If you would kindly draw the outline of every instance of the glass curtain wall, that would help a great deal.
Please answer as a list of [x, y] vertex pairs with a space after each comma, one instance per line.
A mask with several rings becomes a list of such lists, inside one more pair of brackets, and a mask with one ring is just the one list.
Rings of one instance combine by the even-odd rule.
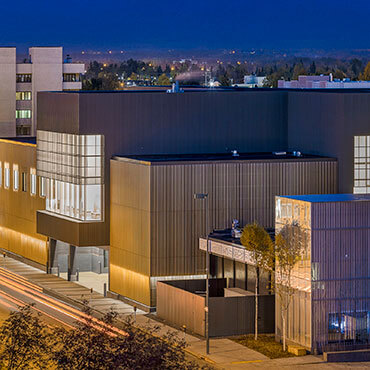
[[370, 194], [370, 136], [355, 136], [354, 139], [354, 193], [365, 193]]
[[[276, 234], [280, 232], [285, 226], [289, 235], [298, 233], [301, 235], [293, 235], [294, 240], [302, 244], [302, 251], [300, 260], [296, 264], [292, 272], [290, 287], [294, 288], [294, 293], [291, 297], [286, 316], [286, 335], [288, 340], [292, 341], [308, 348], [311, 348], [311, 208], [310, 203], [301, 201], [278, 197], [276, 200]], [[279, 294], [275, 294], [276, 304], [276, 335], [282, 339], [283, 333], [281, 299], [288, 299], [284, 296], [280, 297]], [[276, 284], [287, 284], [287, 280], [283, 275], [280, 279], [276, 275]], [[283, 293], [285, 289], [279, 289]]]
[[100, 135], [76, 135], [42, 131], [38, 131], [37, 136], [38, 143], [37, 154], [37, 167], [38, 175], [42, 177], [46, 199], [46, 210], [80, 220], [90, 220], [103, 221], [104, 215], [104, 137]]

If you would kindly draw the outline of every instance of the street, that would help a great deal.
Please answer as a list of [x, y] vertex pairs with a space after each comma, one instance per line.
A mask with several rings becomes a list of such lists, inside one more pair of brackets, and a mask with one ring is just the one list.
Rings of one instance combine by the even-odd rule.
[[21, 276], [3, 268], [0, 268], [0, 313], [3, 320], [12, 310], [17, 310], [19, 306], [23, 306], [27, 304], [33, 304], [32, 309], [36, 312], [40, 313], [43, 320], [49, 325], [62, 325], [66, 327], [73, 328], [76, 321], [85, 322], [86, 318], [90, 318], [96, 328], [103, 331], [103, 327], [108, 328], [109, 335], [125, 335], [125, 332], [115, 327], [108, 326], [100, 320], [85, 313], [43, 293], [43, 289], [27, 280]]

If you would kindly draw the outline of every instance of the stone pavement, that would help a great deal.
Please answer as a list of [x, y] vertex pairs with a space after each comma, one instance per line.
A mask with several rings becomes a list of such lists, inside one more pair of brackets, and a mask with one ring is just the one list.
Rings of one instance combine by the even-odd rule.
[[[210, 355], [205, 354], [205, 340], [182, 332], [161, 323], [148, 317], [145, 312], [138, 310], [135, 316], [136, 323], [144, 328], [159, 327], [158, 335], [162, 335], [170, 331], [175, 331], [180, 337], [184, 337], [188, 345], [186, 350], [190, 356], [203, 360], [217, 369], [295, 369], [299, 368], [312, 369], [347, 369], [351, 368], [362, 369], [370, 369], [370, 363], [325, 363], [320, 356], [305, 356], [271, 360], [260, 353], [225, 338], [210, 340]], [[121, 301], [108, 298], [97, 292], [91, 293], [90, 289], [73, 282], [69, 282], [59, 277], [44, 272], [14, 259], [0, 256], [0, 266], [27, 279], [31, 282], [43, 288], [44, 292], [69, 304], [81, 306], [86, 300], [90, 307], [101, 313], [109, 312], [112, 308], [121, 315], [133, 314], [133, 307]], [[94, 279], [94, 275], [92, 275], [86, 278]], [[89, 284], [93, 286], [93, 280]]]

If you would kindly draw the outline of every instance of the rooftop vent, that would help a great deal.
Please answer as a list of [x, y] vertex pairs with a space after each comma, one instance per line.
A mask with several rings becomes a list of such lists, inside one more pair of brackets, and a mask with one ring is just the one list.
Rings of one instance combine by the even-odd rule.
[[67, 54], [65, 59], [64, 62], [65, 63], [72, 63], [72, 57], [68, 54]]
[[234, 238], [240, 238], [242, 233], [239, 222], [237, 219], [233, 219], [232, 224], [231, 232], [231, 236]]

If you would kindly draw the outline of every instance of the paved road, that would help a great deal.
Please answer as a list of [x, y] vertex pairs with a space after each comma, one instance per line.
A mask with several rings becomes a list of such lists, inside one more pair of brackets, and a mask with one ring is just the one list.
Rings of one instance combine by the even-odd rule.
[[[72, 328], [77, 321], [84, 322], [87, 318], [91, 319], [95, 327], [103, 331], [103, 327], [108, 328], [103, 322], [96, 318], [89, 316], [85, 313], [43, 293], [42, 288], [30, 282], [21, 276], [6, 269], [0, 267], [0, 306], [3, 312], [3, 315], [9, 312], [27, 304], [33, 304], [32, 310], [41, 313], [43, 319], [50, 325], [61, 325]], [[122, 330], [115, 328], [109, 327], [110, 335], [125, 334]]]

